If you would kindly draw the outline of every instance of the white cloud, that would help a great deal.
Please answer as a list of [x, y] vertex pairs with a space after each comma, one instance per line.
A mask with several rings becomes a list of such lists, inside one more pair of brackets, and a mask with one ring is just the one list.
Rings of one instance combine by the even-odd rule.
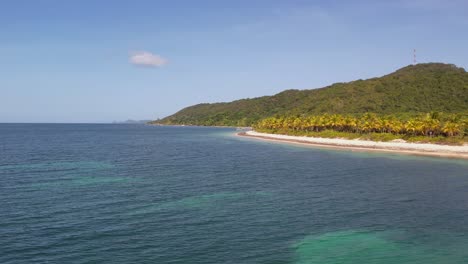
[[130, 56], [130, 60], [129, 58], [130, 63], [134, 64], [135, 65], [149, 67], [161, 67], [167, 64], [168, 62], [167, 60], [159, 55], [155, 54], [150, 53], [152, 52], [143, 51], [139, 51], [137, 52], [133, 52]]

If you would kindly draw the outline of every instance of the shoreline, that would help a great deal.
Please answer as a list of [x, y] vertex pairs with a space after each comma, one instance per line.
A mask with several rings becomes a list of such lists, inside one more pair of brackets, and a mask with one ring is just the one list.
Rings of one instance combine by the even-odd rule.
[[205, 127], [222, 128], [233, 128], [248, 129], [252, 129], [251, 127], [235, 126], [220, 126], [212, 125], [214, 126], [202, 125], [192, 125], [174, 124], [157, 124], [145, 123], [145, 125], [154, 126], [172, 127]]
[[292, 143], [302, 145], [354, 151], [365, 152], [372, 152], [395, 153], [421, 156], [442, 157], [447, 158], [468, 159], [468, 145], [460, 146], [439, 145], [433, 144], [421, 143], [381, 142], [361, 140], [356, 140], [332, 138], [322, 138], [299, 136], [290, 136], [286, 135], [262, 133], [254, 131], [248, 131], [246, 132], [236, 133], [239, 136], [249, 137], [267, 141]]

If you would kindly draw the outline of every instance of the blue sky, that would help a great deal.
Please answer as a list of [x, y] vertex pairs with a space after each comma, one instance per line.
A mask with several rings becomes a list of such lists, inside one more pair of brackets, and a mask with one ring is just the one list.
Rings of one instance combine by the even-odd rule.
[[286, 89], [302, 89], [319, 88], [333, 83], [380, 76], [412, 63], [413, 48], [417, 49], [418, 62], [445, 62], [468, 68], [468, 1], [409, 0], [381, 1], [298, 1], [289, 0], [183, 1], [128, 1], [6, 0], [0, 4], [0, 122], [107, 122], [130, 119], [153, 119], [166, 116], [182, 108], [196, 103], [225, 101], [274, 94]]

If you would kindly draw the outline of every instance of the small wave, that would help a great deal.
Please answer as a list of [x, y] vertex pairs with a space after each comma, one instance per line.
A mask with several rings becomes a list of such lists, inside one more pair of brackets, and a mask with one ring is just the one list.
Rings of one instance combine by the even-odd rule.
[[263, 191], [251, 193], [237, 192], [222, 192], [218, 193], [195, 196], [184, 198], [174, 201], [159, 203], [158, 204], [145, 206], [132, 212], [131, 211], [131, 215], [140, 214], [144, 214], [151, 213], [163, 210], [194, 209], [199, 209], [228, 204], [230, 202], [244, 198], [252, 198], [270, 196], [270, 193]]
[[91, 170], [110, 169], [115, 167], [112, 164], [103, 162], [85, 162], [79, 161], [81, 162], [50, 162], [42, 163], [24, 164], [4, 165], [0, 165], [0, 172], [15, 172], [19, 171], [24, 172], [33, 172], [56, 171], [79, 170], [86, 170], [93, 169]]

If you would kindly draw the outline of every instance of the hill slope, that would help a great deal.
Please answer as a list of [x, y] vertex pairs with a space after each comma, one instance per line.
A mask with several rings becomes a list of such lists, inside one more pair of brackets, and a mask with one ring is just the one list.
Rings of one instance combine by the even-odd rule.
[[337, 83], [320, 89], [304, 90], [287, 90], [272, 96], [267, 96], [250, 99], [244, 99], [226, 103], [200, 104], [188, 107], [170, 116], [151, 123], [171, 124], [204, 125], [247, 126], [263, 118], [276, 115], [293, 115], [326, 113], [349, 114], [356, 114], [370, 112], [381, 114], [387, 114], [404, 113], [408, 114], [435, 111], [455, 113], [456, 112], [468, 112], [468, 73], [463, 69], [450, 64], [434, 63], [428, 63], [407, 66], [382, 77], [355, 81], [347, 83]]

